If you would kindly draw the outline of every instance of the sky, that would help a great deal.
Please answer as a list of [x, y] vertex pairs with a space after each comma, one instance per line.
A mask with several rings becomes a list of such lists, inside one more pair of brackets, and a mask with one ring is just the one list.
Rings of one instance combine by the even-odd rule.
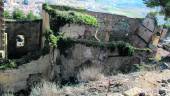
[[[143, 0], [27, 0], [30, 2], [48, 2], [49, 4], [64, 5], [68, 6], [77, 7], [83, 8], [91, 11], [107, 13], [113, 14], [122, 15], [133, 18], [144, 18], [147, 14], [148, 13], [152, 11], [152, 12], [156, 10], [157, 11], [160, 9], [156, 8], [151, 8], [153, 9], [146, 7], [146, 6], [143, 2]], [[158, 16], [160, 24], [163, 24], [164, 22], [163, 18], [162, 16]], [[23, 0], [15, 0], [18, 1], [25, 1]], [[30, 8], [25, 7], [24, 8], [28, 9]], [[34, 10], [35, 9], [30, 9], [32, 10]], [[33, 8], [32, 6], [31, 8]], [[9, 9], [8, 7], [7, 9]]]
[[[160, 9], [158, 8], [150, 8], [146, 7], [146, 6], [143, 1], [144, 0], [49, 0], [47, 1], [51, 4], [66, 5], [67, 5], [75, 7], [79, 7], [84, 8], [91, 11], [100, 12], [109, 13], [113, 14], [122, 15], [133, 18], [143, 18], [150, 12], [158, 11]], [[159, 16], [161, 15], [157, 16], [158, 20], [159, 25], [160, 24], [164, 24], [165, 23], [164, 18], [164, 16]]]
[[157, 9], [153, 9], [146, 7], [144, 3], [143, 4], [143, 0], [47, 0], [50, 2], [48, 3], [55, 4], [55, 3], [58, 4], [67, 5], [79, 7], [85, 8], [85, 9], [93, 11], [109, 13], [123, 15], [125, 15], [129, 17], [136, 18], [142, 18], [146, 16], [146, 14], [150, 12], [151, 11], [153, 11]]

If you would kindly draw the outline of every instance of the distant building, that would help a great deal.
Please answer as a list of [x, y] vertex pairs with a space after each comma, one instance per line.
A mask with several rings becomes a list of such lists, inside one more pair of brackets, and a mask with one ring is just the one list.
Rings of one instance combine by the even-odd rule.
[[3, 4], [4, 4], [2, 0], [0, 0], [0, 58], [6, 58], [7, 57], [6, 53], [7, 55], [7, 34], [5, 32], [5, 24], [4, 19], [2, 14], [4, 10], [4, 8]]

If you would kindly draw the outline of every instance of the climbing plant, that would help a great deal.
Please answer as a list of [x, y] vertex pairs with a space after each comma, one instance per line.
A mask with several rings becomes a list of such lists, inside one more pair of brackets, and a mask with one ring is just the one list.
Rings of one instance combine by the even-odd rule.
[[116, 42], [118, 41], [112, 42], [101, 42], [90, 40], [84, 40], [68, 38], [62, 38], [62, 36], [59, 32], [59, 28], [67, 24], [75, 23], [78, 24], [83, 24], [98, 27], [98, 22], [96, 18], [87, 14], [81, 10], [76, 9], [74, 8], [50, 5], [45, 4], [44, 3], [43, 8], [50, 16], [50, 28], [52, 28], [48, 30], [46, 34], [46, 38], [48, 42], [49, 45], [53, 47], [57, 47], [60, 51], [60, 53], [66, 55], [67, 53], [65, 50], [72, 47], [73, 45], [78, 43], [81, 44], [88, 46], [90, 46], [102, 48], [106, 48], [112, 50], [110, 51], [115, 51], [113, 50], [118, 49], [119, 55], [124, 56], [131, 56], [133, 55], [135, 51], [145, 51], [145, 49], [139, 49], [134, 47], [130, 44], [125, 42]]
[[[98, 27], [98, 22], [96, 18], [92, 16], [85, 13], [84, 10], [80, 9], [73, 8], [66, 6], [57, 6], [44, 4], [43, 7], [43, 8], [50, 16], [50, 26], [48, 30], [45, 35], [46, 39], [46, 40], [51, 47], [58, 47], [56, 46], [60, 47], [63, 51], [65, 49], [64, 47], [65, 47], [69, 47], [71, 43], [67, 43], [63, 41], [62, 36], [64, 34], [60, 34], [59, 32], [59, 28], [67, 24], [75, 23], [78, 24], [83, 24], [92, 26], [97, 27]], [[62, 44], [61, 43], [65, 45], [63, 46], [59, 46], [57, 45], [61, 45]], [[57, 44], [59, 43], [60, 43], [60, 44]]]
[[46, 36], [46, 42], [47, 42], [49, 46], [54, 48], [57, 47], [57, 42], [62, 38], [63, 34], [57, 35], [58, 36], [54, 35], [54, 33], [51, 29], [47, 28], [49, 29], [46, 29], [45, 38]]
[[98, 26], [98, 22], [96, 18], [92, 16], [85, 13], [86, 12], [76, 11], [75, 8], [65, 7], [55, 7], [50, 5], [44, 4], [43, 7], [44, 10], [49, 13], [50, 16], [51, 26], [50, 25], [51, 29], [55, 32], [58, 32], [60, 27], [61, 27], [67, 24], [74, 23], [79, 24], [83, 24], [92, 26], [96, 26], [94, 27]]
[[111, 51], [115, 51], [115, 49], [118, 49], [118, 52], [120, 56], [132, 56], [135, 52], [136, 51], [142, 51], [151, 52], [151, 50], [147, 48], [138, 48], [134, 47], [130, 44], [122, 41], [108, 42], [102, 42], [87, 40], [73, 39], [69, 38], [65, 39], [61, 38], [58, 42], [58, 48], [60, 51], [60, 52], [65, 54], [65, 50], [72, 47], [73, 46], [75, 45], [73, 44], [82, 44], [87, 46], [90, 47], [106, 48], [110, 50]]

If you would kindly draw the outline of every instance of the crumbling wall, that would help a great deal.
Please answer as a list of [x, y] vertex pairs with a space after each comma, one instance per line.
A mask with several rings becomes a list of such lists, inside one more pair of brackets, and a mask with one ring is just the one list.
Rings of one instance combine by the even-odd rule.
[[122, 69], [127, 69], [124, 67], [130, 66], [134, 64], [139, 64], [145, 59], [147, 55], [146, 52], [142, 53], [143, 52], [137, 52], [132, 56], [121, 56], [119, 55], [117, 50], [113, 51], [112, 51], [108, 49], [97, 47], [90, 47], [83, 44], [78, 44], [78, 43], [73, 46], [65, 50], [65, 54], [62, 54], [60, 50], [59, 49], [60, 54], [57, 58], [56, 60], [56, 64], [54, 68], [55, 78], [58, 81], [68, 81], [71, 79], [76, 78], [77, 75], [81, 69], [92, 66], [95, 66], [102, 67], [104, 73], [108, 75], [110, 74], [114, 74]]
[[[59, 30], [60, 32], [64, 32], [66, 37], [75, 38], [89, 39], [93, 39], [94, 41], [94, 37], [96, 34], [96, 30], [98, 31], [97, 36], [100, 40], [105, 41], [105, 40], [110, 41], [118, 40], [122, 40], [126, 39], [131, 38], [131, 37], [135, 32], [139, 25], [139, 23], [140, 19], [134, 18], [129, 18], [125, 16], [121, 16], [112, 14], [105, 13], [93, 12], [88, 11], [87, 13], [96, 17], [99, 23], [99, 28], [95, 27], [93, 27], [81, 24], [67, 24], [60, 28]], [[121, 29], [123, 29], [119, 23], [123, 21], [129, 26], [127, 29], [128, 32], [122, 32], [125, 31]], [[58, 24], [54, 21], [56, 20], [50, 20], [50, 23], [52, 24]], [[53, 27], [54, 25], [53, 26], [50, 27]], [[56, 26], [58, 25], [55, 25]]]
[[[34, 60], [29, 63], [25, 64], [20, 66], [16, 69], [0, 70], [0, 82], [1, 88], [2, 86], [5, 91], [9, 91], [8, 90], [16, 92], [27, 88], [28, 87], [27, 84], [28, 83], [27, 80], [28, 80], [30, 75], [39, 74], [41, 74], [43, 80], [44, 79], [50, 79], [48, 78], [50, 75], [50, 71], [51, 73], [50, 68], [51, 66], [50, 59], [51, 61], [50, 54], [46, 54], [48, 55], [42, 56], [37, 60]], [[54, 53], [55, 54], [54, 58], [55, 56], [55, 59], [58, 54], [57, 49]]]

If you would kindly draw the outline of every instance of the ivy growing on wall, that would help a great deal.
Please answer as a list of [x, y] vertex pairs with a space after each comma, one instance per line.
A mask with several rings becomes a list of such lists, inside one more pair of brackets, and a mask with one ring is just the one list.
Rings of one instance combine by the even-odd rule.
[[50, 16], [50, 28], [52, 28], [48, 30], [46, 34], [46, 39], [49, 45], [53, 47], [57, 47], [60, 50], [61, 54], [67, 55], [65, 54], [68, 54], [64, 51], [66, 50], [69, 48], [70, 48], [76, 44], [82, 44], [88, 46], [103, 48], [106, 48], [112, 51], [113, 51], [116, 49], [118, 49], [119, 55], [124, 56], [131, 56], [133, 55], [135, 51], [147, 51], [150, 49], [144, 49], [136, 48], [129, 44], [122, 41], [116, 42], [99, 42], [91, 40], [85, 40], [66, 38], [62, 38], [62, 35], [59, 35], [59, 28], [67, 24], [75, 23], [78, 24], [83, 24], [98, 27], [98, 22], [96, 18], [87, 14], [81, 9], [77, 9], [64, 6], [57, 6], [44, 4], [43, 7], [43, 8]]
[[[61, 40], [62, 36], [63, 35], [59, 34], [59, 28], [67, 24], [75, 23], [76, 24], [83, 24], [92, 26], [97, 27], [98, 27], [98, 22], [96, 18], [92, 16], [85, 13], [83, 9], [79, 9], [73, 8], [66, 6], [61, 6], [49, 5], [45, 4], [44, 3], [43, 8], [50, 16], [50, 28], [52, 29], [48, 29], [45, 35], [46, 37], [46, 41], [48, 42], [49, 46], [54, 47], [58, 46], [57, 41], [63, 42]], [[66, 46], [65, 44], [64, 46]]]
[[49, 13], [50, 16], [51, 26], [50, 25], [51, 29], [55, 32], [58, 32], [60, 27], [65, 26], [63, 25], [74, 23], [79, 24], [83, 24], [97, 27], [98, 26], [98, 22], [96, 18], [83, 12], [78, 9], [76, 10], [75, 8], [65, 7], [63, 6], [62, 8], [61, 6], [59, 7], [56, 6], [56, 8], [54, 5], [50, 5], [44, 4], [43, 7], [44, 10]]
[[45, 38], [46, 36], [46, 42], [48, 43], [47, 47], [48, 46], [55, 48], [57, 47], [57, 42], [62, 38], [63, 34], [58, 35], [60, 34], [56, 35], [58, 36], [54, 35], [54, 33], [51, 29], [47, 28], [49, 29], [46, 29]]
[[75, 45], [73, 44], [82, 44], [87, 46], [90, 47], [106, 48], [110, 50], [111, 51], [115, 51], [115, 49], [118, 49], [118, 52], [120, 56], [132, 56], [135, 52], [136, 51], [142, 51], [153, 52], [149, 49], [145, 48], [136, 48], [134, 47], [130, 44], [122, 41], [108, 42], [101, 42], [88, 40], [74, 39], [69, 38], [65, 39], [62, 39], [62, 38], [58, 41], [57, 45], [58, 43], [58, 49], [60, 50], [61, 54], [62, 54], [66, 55], [65, 50], [72, 47], [73, 46]]
[[135, 48], [131, 45], [128, 43], [124, 43], [126, 42], [119, 41], [117, 44], [118, 51], [121, 56], [128, 56], [126, 55], [132, 56], [135, 50]]

